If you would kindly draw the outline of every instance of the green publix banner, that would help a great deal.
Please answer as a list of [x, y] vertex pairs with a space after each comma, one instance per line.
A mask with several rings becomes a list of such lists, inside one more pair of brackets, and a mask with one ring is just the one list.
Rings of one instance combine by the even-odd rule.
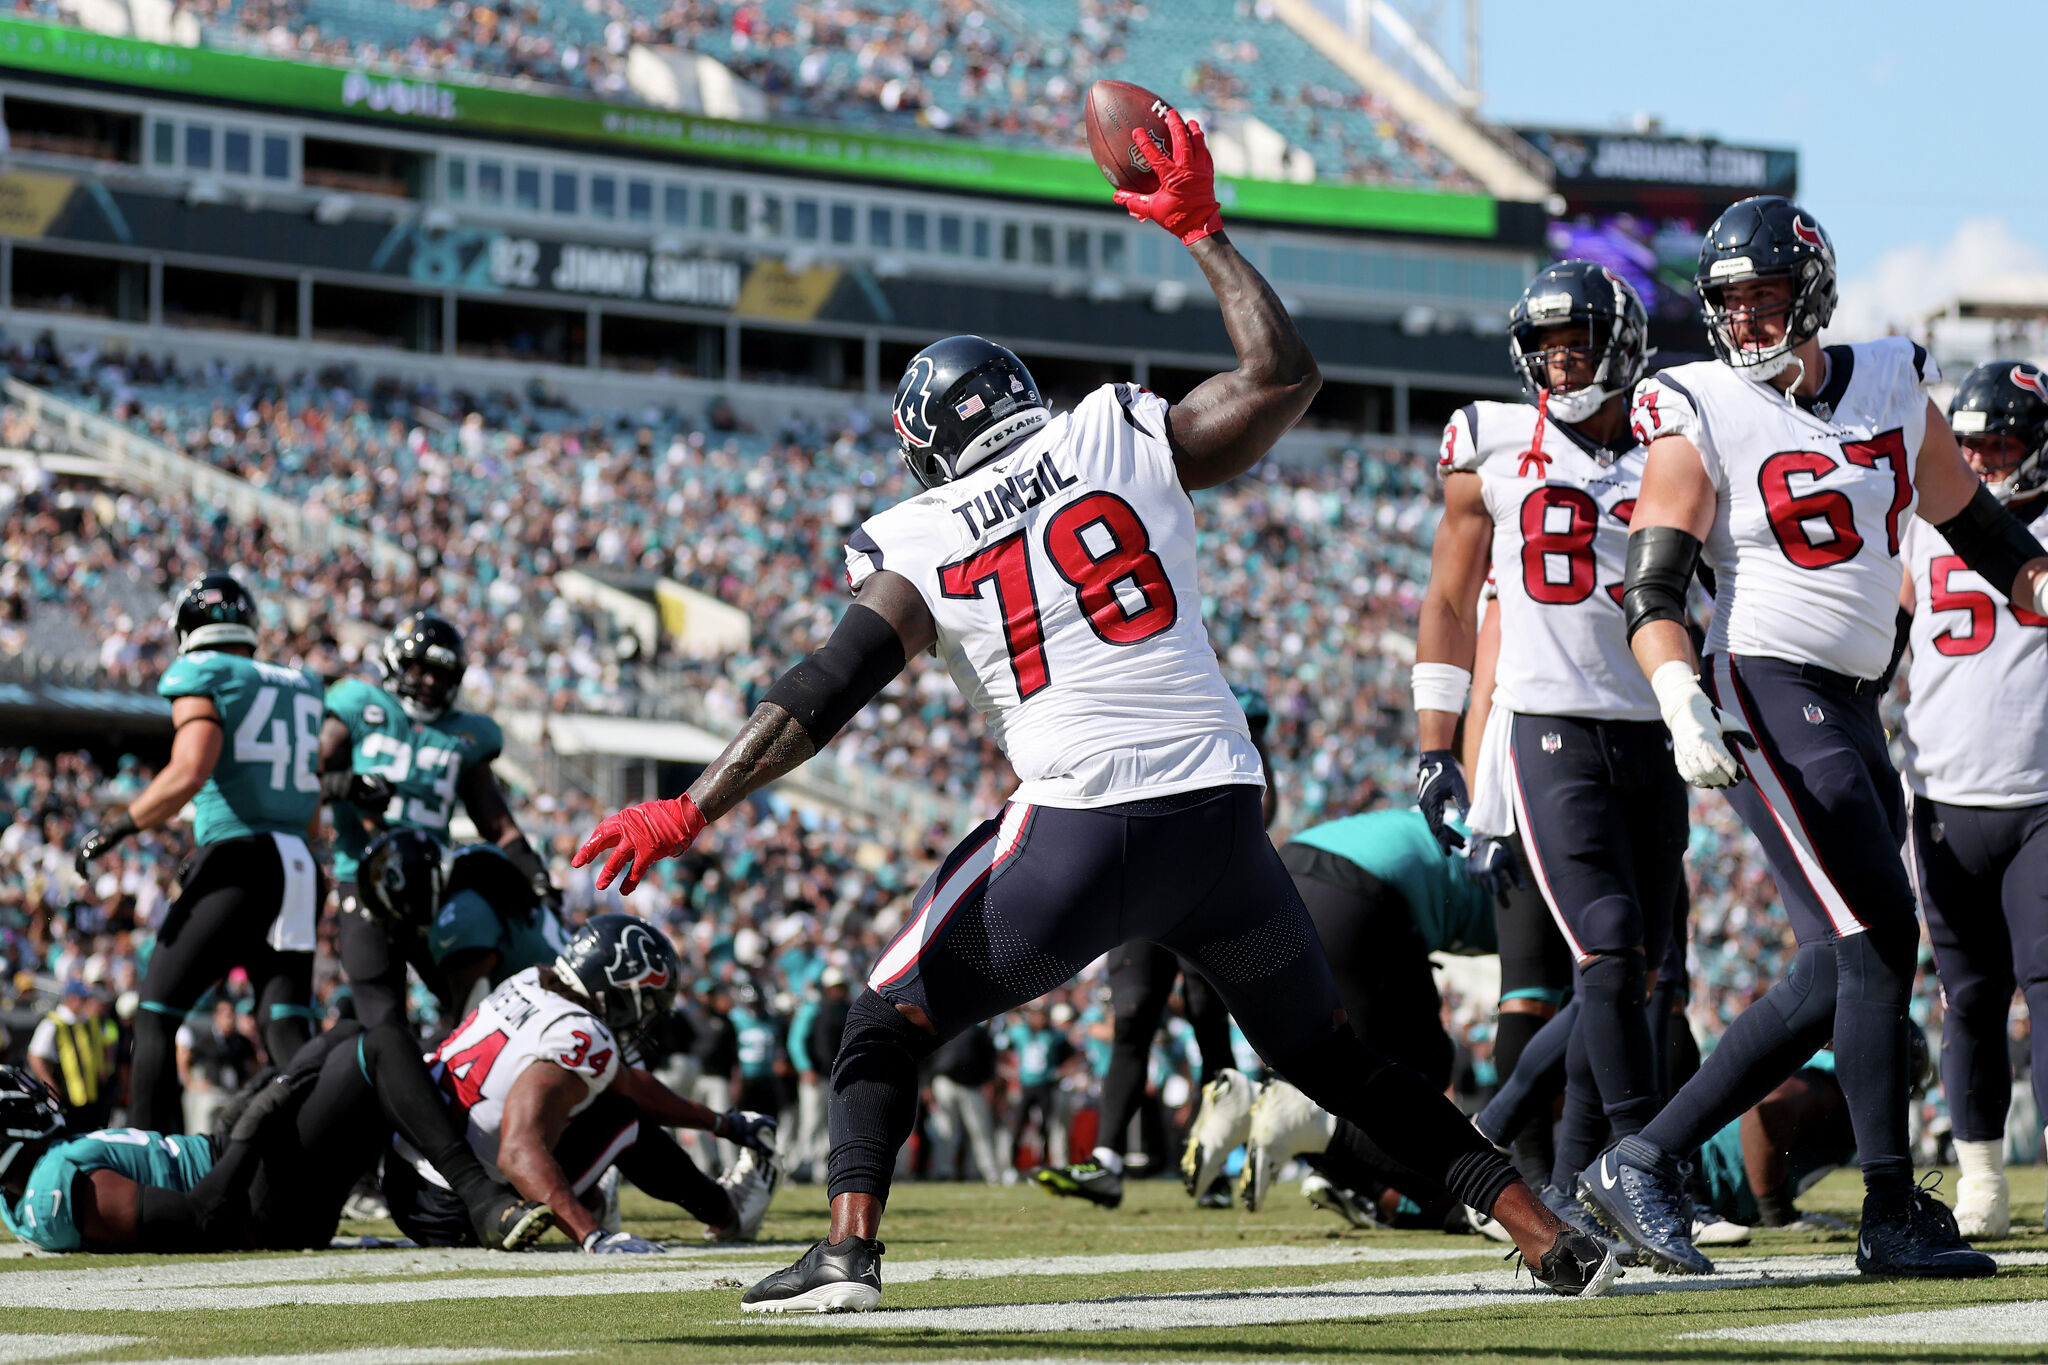
[[[365, 70], [207, 49], [164, 45], [0, 18], [0, 70], [144, 88], [167, 94], [287, 109], [310, 115], [343, 115], [517, 139], [538, 137], [608, 147], [627, 154], [668, 153], [774, 171], [827, 174], [942, 188], [973, 187], [1037, 199], [1102, 204], [1108, 195], [1100, 173], [1089, 159], [940, 138], [904, 138], [835, 130], [731, 121], [486, 86], [398, 77]], [[1497, 232], [1497, 203], [1490, 197], [1331, 184], [1301, 184], [1223, 177], [1218, 190], [1226, 208], [1253, 219], [1317, 227], [1368, 229], [1490, 238]]]

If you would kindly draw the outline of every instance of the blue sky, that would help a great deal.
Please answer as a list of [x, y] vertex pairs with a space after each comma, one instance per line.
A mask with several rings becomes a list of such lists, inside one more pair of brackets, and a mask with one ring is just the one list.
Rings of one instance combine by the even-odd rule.
[[1830, 229], [1846, 276], [1868, 275], [1888, 250], [1945, 243], [1965, 219], [2000, 218], [2017, 236], [2048, 253], [2048, 123], [2043, 123], [2043, 87], [2048, 84], [2048, 4], [1879, 0], [1713, 5], [1576, 0], [1567, 6], [1488, 0], [1482, 10], [1482, 77], [1488, 116], [1502, 122], [1546, 121], [1602, 127], [1641, 111], [1662, 115], [1666, 129], [1796, 147], [1801, 155], [1801, 198]]

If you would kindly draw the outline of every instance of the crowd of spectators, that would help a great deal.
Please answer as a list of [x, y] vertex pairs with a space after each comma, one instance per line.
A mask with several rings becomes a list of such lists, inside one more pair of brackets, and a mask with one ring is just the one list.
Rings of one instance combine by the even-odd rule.
[[[1211, 122], [1258, 118], [1315, 156], [1318, 179], [1472, 192], [1477, 182], [1379, 95], [1359, 88], [1258, 0], [817, 0], [459, 0], [442, 6], [409, 0], [180, 0], [208, 44], [384, 70], [416, 79], [464, 81], [487, 77], [635, 103], [627, 56], [637, 45], [701, 53], [724, 64], [761, 94], [774, 116], [1077, 150], [1083, 139], [1081, 93], [1097, 78], [1131, 79], [1158, 89]], [[63, 23], [67, 16], [48, 0], [18, 0], [16, 11]]]
[[[427, 569], [419, 582], [384, 581], [353, 557], [296, 555], [262, 531], [169, 499], [0, 481], [0, 602], [105, 628], [110, 585], [139, 578], [155, 603], [204, 565], [247, 574], [267, 606], [265, 652], [331, 676], [360, 670], [380, 627], [429, 596], [472, 634], [468, 705], [600, 708], [635, 678], [700, 694], [699, 715], [719, 730], [735, 727], [783, 666], [822, 639], [844, 602], [838, 549], [849, 527], [907, 492], [888, 442], [851, 417], [838, 429], [749, 433], [682, 412], [588, 415], [527, 396], [454, 394], [332, 372], [316, 376], [237, 375], [99, 355], [58, 356], [46, 349], [14, 357], [16, 370], [71, 393], [197, 457], [414, 549]], [[1436, 512], [1427, 461], [1358, 450], [1324, 468], [1272, 469], [1199, 497], [1206, 614], [1226, 674], [1263, 690], [1274, 713], [1267, 739], [1283, 801], [1278, 833], [1406, 798], [1413, 748], [1406, 666]], [[782, 947], [809, 949], [808, 970], [858, 974], [897, 924], [905, 898], [956, 831], [826, 825], [765, 805], [749, 820], [722, 823], [699, 852], [652, 877], [634, 907], [671, 927], [707, 980], [744, 975], [770, 1011], [799, 999], [809, 979], [778, 967]], [[141, 843], [111, 885], [81, 899], [63, 851], [76, 841], [80, 809], [146, 776], [131, 757], [96, 775], [79, 755], [13, 755], [0, 764], [0, 948], [10, 968], [128, 986], [183, 851], [174, 836]], [[1695, 803], [1692, 840], [1694, 1027], [1709, 1040], [1782, 973], [1791, 951], [1790, 928], [1758, 849], [1723, 800], [1704, 794]], [[922, 657], [835, 741], [836, 758], [930, 785], [989, 811], [1014, 778], [937, 663]], [[622, 663], [587, 621], [555, 612], [548, 575], [573, 563], [664, 572], [745, 609], [756, 627], [753, 647], [718, 658]], [[92, 663], [105, 683], [148, 686], [169, 656], [162, 606], [121, 614]], [[558, 867], [599, 813], [580, 791], [538, 791], [519, 799], [521, 823], [550, 839]], [[1483, 1062], [1489, 1000], [1451, 995], [1446, 1018]], [[1067, 1041], [1085, 1059], [1096, 986], [1084, 982], [1064, 998]], [[573, 913], [612, 904], [579, 875], [564, 878]], [[18, 412], [1, 413], [0, 439], [32, 448], [41, 438]], [[474, 601], [434, 580], [445, 564], [488, 586]], [[1915, 1013], [1938, 1032], [1940, 1003], [1928, 972]]]

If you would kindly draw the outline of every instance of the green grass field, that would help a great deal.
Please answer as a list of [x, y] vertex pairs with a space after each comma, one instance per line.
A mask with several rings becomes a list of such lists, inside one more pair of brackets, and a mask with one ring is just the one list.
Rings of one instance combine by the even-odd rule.
[[[1616, 1296], [1575, 1304], [1515, 1283], [1497, 1245], [1472, 1237], [1352, 1231], [1281, 1185], [1264, 1214], [1196, 1210], [1169, 1181], [1134, 1183], [1119, 1211], [1054, 1199], [1031, 1187], [903, 1186], [885, 1223], [884, 1306], [872, 1315], [762, 1320], [738, 1313], [739, 1290], [792, 1257], [824, 1228], [820, 1188], [785, 1188], [756, 1247], [711, 1247], [628, 1191], [627, 1225], [678, 1248], [665, 1257], [586, 1258], [556, 1239], [528, 1257], [381, 1250], [238, 1258], [34, 1257], [0, 1259], [0, 1362], [313, 1357], [339, 1365], [441, 1365], [522, 1355], [626, 1362], [995, 1359], [1185, 1360], [1738, 1361], [1826, 1358], [1962, 1361], [2048, 1359], [2048, 1237], [2041, 1233], [2040, 1175], [2016, 1171], [2022, 1235], [1987, 1247], [2007, 1262], [1995, 1280], [1927, 1285], [1854, 1279], [1851, 1239], [1761, 1233], [1751, 1247], [1714, 1252], [1725, 1273], [1711, 1281], [1671, 1281], [1633, 1270]], [[1861, 1196], [1853, 1176], [1836, 1174], [1801, 1204], [1853, 1216]], [[1791, 1340], [1726, 1339], [1695, 1334], [1777, 1325]]]

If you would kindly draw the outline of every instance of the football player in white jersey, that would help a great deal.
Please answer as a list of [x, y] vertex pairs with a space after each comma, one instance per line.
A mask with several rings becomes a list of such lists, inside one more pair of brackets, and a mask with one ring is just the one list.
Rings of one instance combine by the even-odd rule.
[[[2048, 618], [2008, 599], [1966, 566], [1936, 528], [1917, 521], [1905, 531], [1902, 553], [1909, 569], [1901, 601], [1913, 614], [1904, 764], [1911, 791], [1914, 867], [1945, 1000], [1942, 1076], [1961, 1169], [1955, 1213], [1964, 1237], [2005, 1236], [2011, 1224], [2003, 1158], [2012, 1073], [2006, 1037], [2014, 987], [2024, 991], [2032, 1018], [2048, 1022], [2048, 684]], [[1951, 400], [1948, 419], [1968, 460], [1987, 486], [2039, 538], [2048, 538], [2048, 374], [2026, 362], [1996, 359], [1969, 372]], [[2035, 1095], [2048, 1115], [2048, 1023], [2033, 1029]]]
[[[630, 915], [610, 914], [588, 920], [550, 967], [529, 968], [509, 978], [481, 1002], [427, 1060], [431, 1073], [465, 1124], [468, 1143], [489, 1174], [552, 1210], [556, 1223], [589, 1253], [658, 1252], [659, 1245], [604, 1225], [583, 1200], [613, 1164], [644, 1193], [689, 1210], [720, 1240], [752, 1238], [773, 1192], [773, 1119], [746, 1112], [719, 1114], [675, 1095], [647, 1072], [629, 1063], [622, 1050], [673, 1003], [680, 966], [672, 945], [652, 927]], [[415, 1153], [402, 1146], [386, 1165], [385, 1190], [395, 1222], [423, 1245], [447, 1245], [462, 1240], [445, 1180]], [[744, 1151], [724, 1180], [712, 1181], [663, 1130], [668, 1126], [706, 1130], [741, 1145]]]
[[1476, 402], [1458, 410], [1445, 429], [1440, 462], [1445, 505], [1420, 620], [1414, 686], [1420, 733], [1419, 803], [1447, 852], [1465, 841], [1444, 819], [1448, 806], [1470, 806], [1451, 742], [1468, 694], [1481, 586], [1492, 566], [1502, 642], [1483, 752], [1497, 755], [1496, 787], [1505, 798], [1473, 811], [1472, 828], [1481, 835], [1517, 835], [1521, 856], [1574, 957], [1578, 1001], [1566, 1056], [1569, 1094], [1582, 1115], [1604, 1114], [1605, 1122], [1567, 1125], [1544, 1198], [1564, 1216], [1591, 1224], [1574, 1195], [1578, 1173], [1596, 1156], [1606, 1128], [1619, 1137], [1640, 1131], [1661, 1105], [1653, 1036], [1646, 1013], [1650, 976], [1666, 953], [1688, 831], [1685, 786], [1671, 765], [1655, 696], [1629, 652], [1620, 598], [1627, 539], [1645, 454], [1629, 425], [1629, 400], [1647, 357], [1646, 312], [1629, 284], [1596, 263], [1568, 260], [1540, 272], [1526, 288], [1510, 316], [1510, 354], [1535, 403]]
[[1132, 384], [1105, 385], [1059, 417], [1046, 407], [1028, 370], [1010, 351], [975, 336], [940, 340], [913, 359], [897, 388], [893, 414], [904, 461], [927, 491], [869, 519], [848, 540], [849, 579], [857, 597], [825, 645], [775, 683], [745, 728], [681, 799], [640, 804], [604, 821], [575, 858], [579, 866], [612, 850], [597, 882], [630, 891], [654, 859], [682, 852], [710, 822], [817, 751], [918, 652], [932, 647], [991, 727], [1022, 781], [1011, 800], [941, 862], [851, 1009], [831, 1080], [830, 1235], [743, 1296], [746, 1311], [871, 1309], [880, 1298], [879, 1223], [898, 1151], [913, 1126], [920, 1060], [967, 1027], [1036, 998], [1120, 943], [1141, 938], [1183, 954], [1207, 976], [1258, 1053], [1325, 1108], [1357, 1122], [1395, 1161], [1507, 1223], [1541, 1282], [1564, 1293], [1600, 1293], [1617, 1272], [1597, 1241], [1563, 1225], [1445, 1100], [1417, 1076], [1365, 1050], [1346, 1025], [1335, 983], [1301, 899], [1263, 829], [1261, 762], [1201, 621], [1193, 493], [1244, 474], [1303, 413], [1321, 383], [1314, 359], [1276, 296], [1224, 234], [1204, 139], [1169, 110], [1173, 151], [1157, 192], [1118, 201], [1181, 237], [1214, 290], [1239, 363], [1173, 405]]
[[[1991, 1275], [1996, 1264], [1961, 1241], [1947, 1207], [1914, 1186], [1908, 1139], [1907, 1007], [1919, 942], [1913, 891], [1898, 851], [1905, 838], [1902, 786], [1889, 758], [1877, 703], [1895, 659], [1901, 537], [1916, 510], [2000, 594], [2048, 610], [2048, 556], [1970, 469], [1922, 386], [1938, 376], [1924, 350], [1903, 337], [1821, 348], [1836, 296], [1834, 252], [1818, 222], [1791, 201], [1766, 195], [1732, 205], [1707, 232], [1696, 278], [1717, 360], [1677, 366], [1640, 384], [1632, 419], [1650, 450], [1631, 535], [1624, 597], [1633, 647], [1672, 735], [1676, 767], [1694, 785], [1723, 788], [1767, 852], [1800, 946], [1790, 973], [1735, 1021], [1701, 1070], [1643, 1131], [1611, 1148], [1579, 1183], [1583, 1199], [1662, 1268], [1693, 1273], [1708, 1269], [1683, 1220], [1680, 1158], [1766, 1094], [1831, 1037], [1867, 1189], [1857, 1259], [1865, 1273], [1941, 1277]], [[1716, 607], [1702, 662], [1684, 627], [1683, 596], [1703, 553], [1716, 577]]]

